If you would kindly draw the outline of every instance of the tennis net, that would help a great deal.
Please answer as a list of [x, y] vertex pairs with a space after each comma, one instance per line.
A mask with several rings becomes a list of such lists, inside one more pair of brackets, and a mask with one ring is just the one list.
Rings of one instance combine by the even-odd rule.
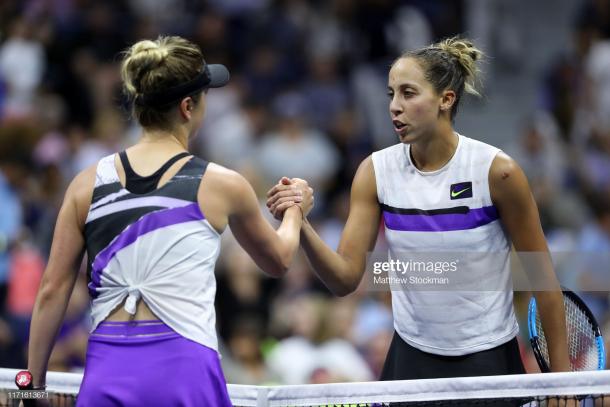
[[[589, 407], [610, 406], [610, 371], [594, 371], [590, 372], [539, 374], [402, 381], [283, 386], [263, 386], [229, 385], [229, 393], [235, 407], [363, 407], [436, 406], [518, 406], [540, 407], [554, 405], [563, 406], [567, 399], [570, 406]], [[82, 374], [49, 372], [47, 376], [47, 388], [51, 405], [65, 407], [74, 406]], [[0, 406], [19, 406], [14, 379], [17, 369], [0, 369]]]

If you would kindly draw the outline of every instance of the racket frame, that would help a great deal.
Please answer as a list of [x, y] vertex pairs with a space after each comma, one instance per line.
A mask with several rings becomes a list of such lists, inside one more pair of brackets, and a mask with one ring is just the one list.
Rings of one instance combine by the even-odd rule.
[[[598, 355], [598, 370], [604, 370], [606, 365], [606, 358], [604, 342], [600, 328], [595, 318], [590, 310], [580, 297], [570, 290], [565, 289], [561, 290], [564, 296], [573, 301], [591, 322], [595, 336]], [[550, 372], [550, 367], [541, 352], [538, 331], [536, 325], [537, 304], [534, 296], [532, 296], [528, 307], [528, 325], [529, 339], [537, 362], [542, 372]]]

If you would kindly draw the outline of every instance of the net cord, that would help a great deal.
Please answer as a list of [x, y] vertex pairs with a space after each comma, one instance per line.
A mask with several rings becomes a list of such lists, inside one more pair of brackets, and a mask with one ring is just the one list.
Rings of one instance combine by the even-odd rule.
[[[513, 398], [610, 394], [610, 371], [598, 371], [576, 372], [456, 378], [377, 382], [343, 383], [312, 385], [256, 386], [228, 384], [228, 390], [233, 403], [245, 407], [308, 406], [312, 405], [362, 403], [387, 403], [405, 401], [426, 401], [466, 399]], [[69, 373], [49, 372], [47, 376], [47, 391], [76, 395], [83, 374]], [[0, 389], [15, 389], [14, 379], [17, 369], [0, 369]]]

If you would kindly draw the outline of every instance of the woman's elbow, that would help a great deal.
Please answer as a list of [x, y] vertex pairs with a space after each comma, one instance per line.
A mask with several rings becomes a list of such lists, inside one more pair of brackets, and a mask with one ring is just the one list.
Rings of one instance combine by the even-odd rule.
[[345, 281], [346, 282], [339, 282], [333, 285], [328, 287], [332, 294], [338, 297], [344, 297], [352, 293], [357, 289], [358, 285], [357, 283]]
[[59, 298], [69, 298], [71, 292], [72, 286], [71, 281], [55, 279], [50, 279], [43, 276], [41, 283], [39, 287], [37, 298], [37, 302], [39, 306], [43, 306]]
[[51, 283], [46, 283], [43, 281], [39, 288], [36, 302], [39, 307], [43, 307], [51, 301], [57, 295], [57, 291]]
[[267, 269], [266, 271], [269, 276], [275, 278], [280, 278], [284, 276], [288, 271], [290, 267], [282, 264], [278, 264], [274, 266]]
[[284, 276], [288, 271], [291, 265], [291, 261], [284, 259], [280, 258], [276, 258], [266, 262], [266, 264], [262, 268], [265, 273], [271, 277], [276, 278], [280, 278]]

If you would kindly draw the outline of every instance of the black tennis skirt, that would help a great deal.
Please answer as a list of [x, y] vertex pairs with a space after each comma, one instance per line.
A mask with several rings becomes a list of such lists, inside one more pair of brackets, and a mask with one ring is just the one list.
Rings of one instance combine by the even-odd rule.
[[491, 349], [460, 356], [444, 356], [424, 352], [408, 344], [395, 331], [380, 379], [381, 380], [401, 380], [458, 377], [521, 374], [526, 373], [520, 355], [518, 342], [516, 337], [506, 343]]

